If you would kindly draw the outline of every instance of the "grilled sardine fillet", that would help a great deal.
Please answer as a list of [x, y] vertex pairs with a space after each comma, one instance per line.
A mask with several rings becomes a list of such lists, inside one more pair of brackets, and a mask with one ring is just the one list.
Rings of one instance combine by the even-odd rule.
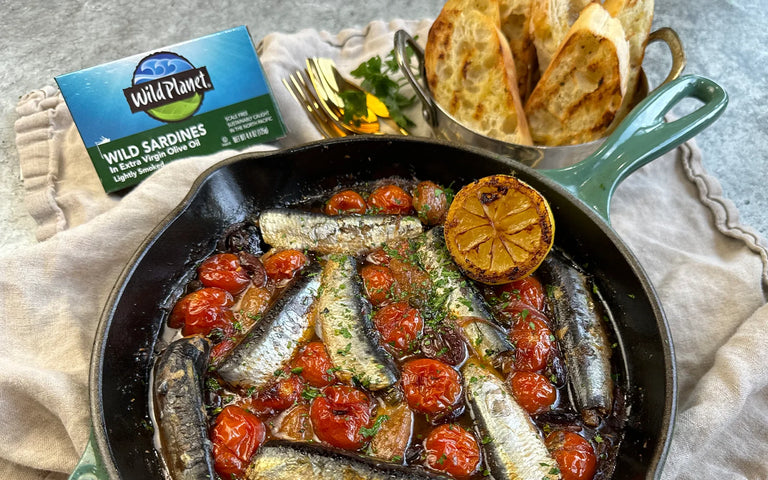
[[449, 477], [434, 474], [415, 466], [406, 467], [401, 465], [379, 461], [341, 450], [310, 443], [290, 443], [282, 441], [276, 441], [265, 444], [254, 457], [245, 474], [246, 480], [389, 480], [416, 480], [449, 479]]
[[548, 286], [549, 298], [553, 312], [554, 333], [563, 352], [577, 406], [588, 426], [596, 426], [600, 421], [599, 417], [610, 413], [613, 403], [613, 383], [611, 375], [611, 350], [604, 324], [592, 294], [592, 288], [586, 276], [553, 252], [544, 261], [538, 270], [541, 280]]
[[463, 381], [470, 415], [477, 424], [483, 439], [487, 462], [493, 478], [523, 480], [554, 480], [560, 478], [556, 462], [549, 453], [538, 431], [526, 411], [518, 404], [507, 390], [504, 381], [492, 370], [482, 365], [471, 358], [462, 369]]
[[324, 341], [336, 375], [341, 381], [349, 383], [353, 381], [369, 390], [374, 391], [389, 387], [397, 381], [397, 369], [388, 353], [380, 347], [376, 338], [376, 332], [369, 314], [369, 306], [363, 296], [356, 260], [348, 255], [332, 255], [327, 258], [322, 274], [322, 287], [318, 296], [316, 310], [319, 332]]
[[222, 362], [217, 369], [218, 373], [226, 382], [261, 387], [274, 377], [274, 373], [290, 360], [301, 341], [312, 335], [310, 310], [317, 295], [320, 285], [320, 264], [315, 262], [308, 265], [286, 289], [279, 298], [256, 324], [248, 334]]
[[203, 398], [203, 379], [208, 363], [210, 348], [208, 340], [200, 336], [193, 336], [179, 339], [170, 344], [157, 361], [154, 374], [153, 395], [164, 460], [174, 480], [214, 479], [212, 445], [208, 437], [208, 428]]
[[418, 239], [416, 253], [419, 262], [429, 275], [434, 287], [434, 294], [442, 303], [442, 308], [448, 318], [457, 321], [470, 345], [476, 352], [479, 357], [492, 364], [495, 357], [500, 353], [510, 350], [512, 347], [502, 329], [496, 325], [490, 310], [477, 290], [464, 278], [459, 269], [453, 262], [445, 245], [442, 227], [435, 227]]
[[268, 209], [261, 213], [258, 221], [264, 241], [273, 247], [283, 249], [289, 248], [314, 251], [322, 254], [339, 253], [360, 254], [393, 240], [409, 238], [419, 235], [422, 231], [422, 225], [417, 217], [389, 215], [331, 215], [287, 209]]

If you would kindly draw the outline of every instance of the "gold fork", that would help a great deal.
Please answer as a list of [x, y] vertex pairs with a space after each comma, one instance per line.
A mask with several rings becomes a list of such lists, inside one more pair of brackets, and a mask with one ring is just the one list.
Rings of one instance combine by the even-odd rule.
[[312, 92], [302, 72], [297, 70], [294, 74], [289, 75], [288, 79], [283, 78], [282, 82], [297, 102], [304, 107], [305, 112], [312, 123], [324, 137], [329, 138], [343, 137], [348, 135], [347, 130], [343, 128], [335, 122], [324, 112], [317, 99]]
[[322, 58], [312, 57], [307, 59], [308, 71], [318, 77], [323, 85], [330, 101], [335, 107], [339, 111], [343, 114], [344, 104], [343, 100], [340, 95], [340, 92], [351, 90], [361, 92], [366, 95], [366, 103], [368, 111], [368, 117], [375, 116], [385, 121], [398, 132], [403, 135], [409, 135], [408, 131], [398, 125], [391, 117], [388, 108], [379, 98], [355, 84], [347, 80], [337, 69], [333, 60], [328, 58]]
[[328, 116], [343, 127], [351, 132], [361, 134], [380, 134], [380, 127], [377, 116], [373, 112], [369, 111], [365, 117], [357, 117], [352, 121], [344, 121], [344, 104], [339, 91], [331, 88], [322, 72], [316, 68], [316, 65], [308, 58], [306, 62], [307, 67], [305, 71], [309, 77], [320, 105]]

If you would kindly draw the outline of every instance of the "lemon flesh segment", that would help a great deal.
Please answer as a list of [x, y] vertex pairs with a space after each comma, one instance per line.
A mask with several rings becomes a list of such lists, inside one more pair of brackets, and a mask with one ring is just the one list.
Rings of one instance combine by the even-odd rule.
[[472, 279], [489, 284], [507, 283], [532, 273], [551, 250], [554, 238], [554, 221], [550, 206], [540, 193], [525, 183], [509, 175], [492, 175], [468, 184], [457, 193], [448, 211], [444, 230], [447, 247], [457, 265]]

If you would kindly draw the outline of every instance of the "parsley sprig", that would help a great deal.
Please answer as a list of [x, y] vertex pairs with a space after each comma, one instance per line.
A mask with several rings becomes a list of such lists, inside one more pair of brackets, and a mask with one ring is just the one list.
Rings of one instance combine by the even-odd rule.
[[[379, 98], [385, 105], [389, 111], [391, 118], [401, 127], [406, 129], [416, 126], [414, 122], [404, 114], [403, 110], [411, 106], [415, 100], [415, 95], [407, 96], [400, 89], [407, 84], [406, 78], [395, 79], [395, 75], [399, 73], [399, 68], [392, 49], [384, 59], [377, 55], [362, 63], [355, 69], [350, 72], [355, 78], [362, 79], [361, 88]], [[366, 116], [367, 110], [364, 92], [345, 91], [341, 95], [344, 102], [344, 120], [347, 121]], [[412, 49], [408, 46], [407, 53], [407, 58], [409, 62], [413, 55]]]

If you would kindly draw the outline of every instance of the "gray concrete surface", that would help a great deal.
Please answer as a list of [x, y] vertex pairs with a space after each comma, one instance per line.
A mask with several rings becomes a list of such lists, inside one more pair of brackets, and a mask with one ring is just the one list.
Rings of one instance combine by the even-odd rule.
[[[347, 27], [360, 27], [373, 20], [434, 18], [439, 12], [444, 0], [390, 0], [379, 2], [344, 0], [256, 0], [246, 1], [102, 0], [98, 1], [60, 0], [19, 2], [0, 0], [0, 42], [3, 46], [0, 73], [0, 249], [9, 250], [34, 242], [34, 223], [24, 206], [13, 125], [17, 117], [14, 106], [25, 92], [53, 83], [54, 76], [243, 24], [248, 26], [255, 42], [272, 31], [293, 32], [307, 27], [335, 32]], [[687, 72], [707, 76], [722, 85], [730, 95], [730, 106], [718, 122], [697, 137], [707, 169], [719, 179], [725, 193], [738, 207], [742, 222], [768, 238], [768, 190], [764, 187], [768, 176], [768, 92], [766, 78], [768, 71], [768, 3], [764, 0], [657, 0], [654, 27], [670, 26], [679, 33], [688, 56]], [[663, 47], [649, 48], [649, 60], [646, 65], [652, 83], [661, 79], [667, 61]]]

